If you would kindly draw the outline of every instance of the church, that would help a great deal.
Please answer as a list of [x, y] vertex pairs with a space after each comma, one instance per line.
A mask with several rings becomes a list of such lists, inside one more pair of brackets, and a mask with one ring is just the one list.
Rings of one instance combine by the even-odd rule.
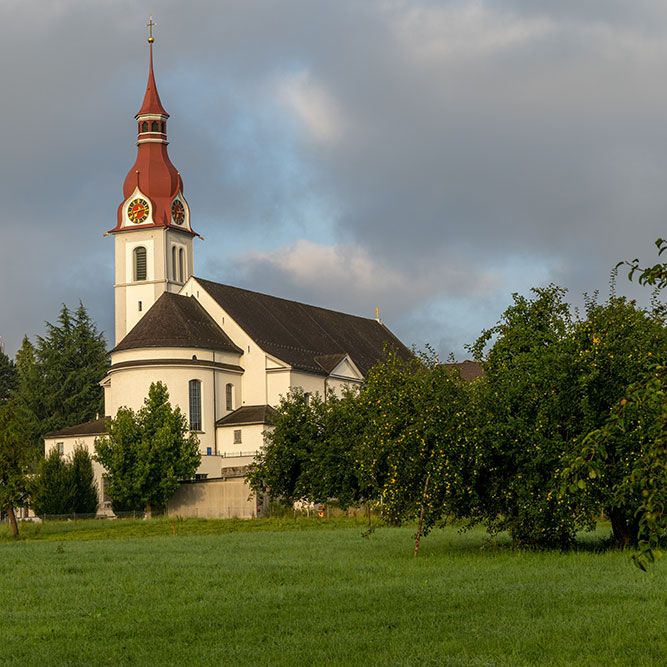
[[[46, 453], [55, 448], [67, 456], [78, 443], [94, 452], [94, 439], [105, 434], [105, 423], [123, 406], [139, 410], [152, 383], [159, 380], [167, 386], [172, 406], [179, 406], [200, 441], [201, 462], [195, 481], [188, 483], [169, 511], [185, 516], [252, 516], [254, 503], [237, 506], [249, 494], [242, 482], [242, 472], [263, 445], [263, 432], [270, 428], [275, 405], [294, 388], [304, 392], [304, 400], [362, 382], [370, 367], [381, 359], [387, 345], [406, 358], [412, 354], [379, 320], [359, 317], [222, 284], [194, 276], [194, 230], [181, 176], [168, 157], [167, 124], [169, 117], [160, 100], [153, 71], [153, 33], [149, 37], [149, 72], [144, 100], [135, 118], [137, 125], [137, 157], [125, 180], [115, 226], [106, 233], [114, 238], [115, 261], [115, 340], [107, 376], [103, 380], [106, 417], [44, 435]], [[102, 513], [112, 513], [104, 491], [104, 469], [94, 463]], [[228, 481], [236, 479], [236, 509], [225, 500], [229, 495]]]

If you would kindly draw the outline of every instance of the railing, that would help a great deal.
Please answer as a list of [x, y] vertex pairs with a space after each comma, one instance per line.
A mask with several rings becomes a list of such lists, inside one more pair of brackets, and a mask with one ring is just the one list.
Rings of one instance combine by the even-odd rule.
[[219, 455], [223, 458], [236, 458], [241, 457], [256, 456], [259, 452], [259, 450], [253, 450], [255, 451], [250, 451], [235, 453], [224, 452]]

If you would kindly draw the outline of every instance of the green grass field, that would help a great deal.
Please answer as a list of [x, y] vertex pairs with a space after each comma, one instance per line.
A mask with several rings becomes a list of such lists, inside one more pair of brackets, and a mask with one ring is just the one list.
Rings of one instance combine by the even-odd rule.
[[667, 657], [667, 559], [644, 574], [630, 564], [628, 554], [596, 551], [590, 547], [566, 553], [522, 552], [488, 543], [481, 529], [460, 535], [453, 529], [438, 530], [423, 540], [419, 558], [412, 558], [414, 528], [380, 528], [368, 538], [361, 537], [363, 523], [306, 519], [299, 521], [101, 521], [24, 527], [25, 541], [11, 543], [6, 526], [0, 529], [1, 586], [0, 611], [4, 630], [0, 650], [0, 665], [442, 665], [666, 665]]

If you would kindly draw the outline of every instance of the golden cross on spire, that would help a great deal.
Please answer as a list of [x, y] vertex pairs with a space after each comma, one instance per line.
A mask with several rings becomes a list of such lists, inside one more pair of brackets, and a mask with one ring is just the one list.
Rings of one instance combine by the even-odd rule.
[[149, 17], [149, 23], [145, 26], [149, 28], [149, 33], [148, 42], [152, 44], [154, 42], [153, 31], [153, 27], [157, 25], [152, 19], [152, 14], [150, 14]]

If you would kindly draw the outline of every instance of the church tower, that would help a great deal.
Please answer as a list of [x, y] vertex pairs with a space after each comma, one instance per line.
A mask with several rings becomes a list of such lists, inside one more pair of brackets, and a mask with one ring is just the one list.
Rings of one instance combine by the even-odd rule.
[[115, 344], [119, 343], [165, 291], [177, 292], [193, 274], [193, 237], [197, 235], [191, 228], [189, 207], [183, 195], [183, 183], [179, 173], [170, 161], [167, 150], [167, 122], [169, 115], [163, 107], [156, 87], [153, 66], [153, 24], [152, 17], [149, 23], [149, 70], [147, 86], [142, 105], [135, 117], [138, 128], [136, 161], [126, 176], [123, 187], [123, 200], [118, 209], [116, 226], [110, 232], [115, 239]]

